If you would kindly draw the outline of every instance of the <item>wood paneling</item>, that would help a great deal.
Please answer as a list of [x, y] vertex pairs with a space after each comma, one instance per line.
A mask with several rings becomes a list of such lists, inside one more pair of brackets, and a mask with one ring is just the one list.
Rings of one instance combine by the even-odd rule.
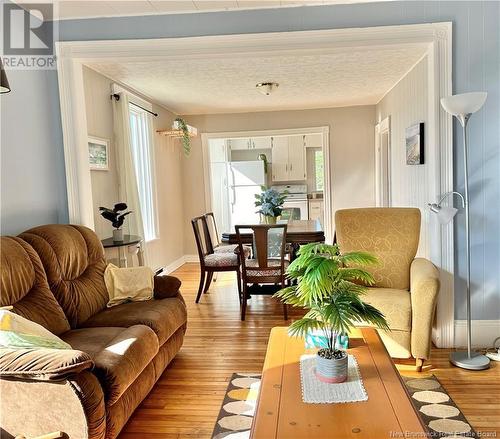
[[[261, 372], [271, 327], [283, 325], [282, 307], [273, 298], [262, 296], [253, 297], [248, 301], [247, 320], [241, 323], [234, 273], [220, 274], [208, 293], [203, 296], [198, 305], [194, 304], [199, 278], [198, 264], [186, 264], [173, 273], [183, 281], [182, 291], [188, 306], [188, 327], [184, 346], [155, 386], [150, 394], [135, 412], [121, 434], [120, 439], [210, 438], [232, 372]], [[500, 367], [494, 363], [489, 371], [469, 372], [451, 366], [448, 360], [449, 349], [433, 349], [431, 361], [419, 375], [414, 370], [414, 360], [398, 362], [397, 368], [405, 375], [424, 376], [431, 373], [436, 375], [450, 395], [476, 430], [493, 431], [500, 437]], [[300, 311], [289, 308], [290, 319], [300, 316]]]

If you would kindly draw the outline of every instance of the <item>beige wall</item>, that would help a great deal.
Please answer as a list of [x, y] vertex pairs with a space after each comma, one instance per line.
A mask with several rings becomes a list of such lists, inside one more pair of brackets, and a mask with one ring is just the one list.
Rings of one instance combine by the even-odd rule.
[[[183, 223], [182, 168], [182, 149], [178, 141], [170, 138], [161, 136], [156, 133], [156, 129], [163, 129], [171, 127], [173, 120], [176, 116], [162, 107], [153, 104], [153, 111], [158, 113], [159, 117], [153, 118], [157, 197], [157, 203], [159, 223], [159, 239], [149, 242], [148, 246], [150, 265], [154, 268], [167, 266], [184, 255]], [[116, 153], [113, 140], [113, 119], [112, 104], [110, 98], [112, 80], [100, 74], [89, 68], [84, 67], [84, 83], [86, 99], [87, 126], [89, 135], [109, 139], [110, 143], [110, 171], [91, 171], [91, 177], [95, 224], [95, 231], [101, 239], [112, 235], [112, 225], [100, 216], [98, 210], [99, 206], [112, 206], [119, 201], [127, 201], [118, 199], [118, 173], [116, 165]]]
[[[229, 132], [274, 129], [299, 128], [319, 126], [330, 126], [331, 163], [333, 190], [333, 210], [350, 207], [373, 206], [375, 198], [374, 189], [374, 140], [375, 106], [358, 106], [352, 107], [289, 111], [185, 116], [186, 122], [198, 128], [199, 133]], [[185, 198], [184, 207], [184, 226], [185, 236], [184, 247], [186, 254], [195, 254], [196, 250], [189, 220], [205, 211], [204, 178], [200, 135], [192, 140], [192, 154], [183, 161], [183, 182]]]
[[429, 166], [433, 165], [430, 161], [433, 156], [429, 153], [431, 146], [429, 140], [425, 139], [425, 163], [421, 165], [406, 165], [406, 143], [405, 132], [406, 128], [416, 123], [424, 122], [424, 132], [428, 125], [428, 96], [427, 57], [424, 57], [376, 106], [377, 122], [390, 116], [391, 171], [391, 200], [393, 206], [417, 207], [421, 209], [423, 219], [422, 224], [419, 255], [429, 257], [428, 213], [427, 204], [432, 198], [430, 192]]

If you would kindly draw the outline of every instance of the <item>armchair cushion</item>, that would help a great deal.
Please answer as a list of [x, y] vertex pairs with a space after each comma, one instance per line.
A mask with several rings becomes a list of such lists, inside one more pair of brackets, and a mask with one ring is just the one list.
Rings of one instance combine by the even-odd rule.
[[90, 356], [82, 351], [69, 349], [64, 350], [43, 348], [41, 349], [32, 348], [24, 349], [2, 348], [0, 351], [0, 377], [5, 378], [16, 378], [38, 380], [46, 380], [57, 381], [66, 379], [69, 376], [93, 367], [93, 362]]
[[412, 310], [410, 292], [403, 290], [392, 289], [386, 288], [368, 288], [366, 294], [362, 296], [362, 300], [374, 306], [384, 314], [389, 326], [390, 330], [410, 331], [411, 329]]
[[154, 299], [163, 299], [171, 297], [175, 297], [178, 293], [182, 283], [177, 277], [165, 275], [158, 275], [154, 277]]
[[379, 264], [365, 269], [373, 274], [377, 287], [390, 288], [404, 290], [409, 290], [410, 282], [410, 266], [416, 254], [419, 242], [421, 217], [420, 210], [416, 208], [363, 208], [359, 209], [347, 209], [337, 211], [335, 215], [336, 235], [339, 246], [342, 252], [359, 251], [365, 251], [373, 254], [378, 258]]

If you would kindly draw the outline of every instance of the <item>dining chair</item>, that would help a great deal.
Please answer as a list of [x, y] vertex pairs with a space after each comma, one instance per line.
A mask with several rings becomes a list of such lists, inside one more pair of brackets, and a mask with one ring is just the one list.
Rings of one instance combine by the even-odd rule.
[[[204, 215], [207, 223], [208, 232], [212, 245], [214, 253], [234, 253], [238, 245], [236, 244], [232, 245], [228, 245], [222, 244], [218, 230], [216, 220], [213, 212], [209, 212]], [[249, 249], [247, 246], [245, 249], [247, 256], [249, 255]]]
[[[285, 257], [286, 251], [286, 240], [287, 224], [270, 225], [266, 224], [261, 224], [257, 225], [236, 225], [235, 229], [238, 241], [239, 253], [243, 252], [245, 238], [250, 232], [253, 236], [253, 257], [250, 259], [241, 259], [242, 280], [241, 307], [241, 321], [245, 320], [247, 304], [249, 294], [255, 295], [264, 294], [273, 294], [280, 289], [285, 287], [286, 279], [286, 272], [289, 262]], [[288, 320], [287, 308], [286, 304], [283, 304], [284, 319]]]
[[241, 285], [240, 262], [240, 257], [238, 252], [225, 252], [215, 253], [211, 240], [209, 231], [205, 215], [201, 215], [191, 220], [199, 257], [201, 273], [199, 287], [195, 302], [198, 303], [202, 295], [208, 291], [213, 277], [214, 272], [236, 271], [237, 276], [237, 281], [238, 295], [241, 302]]

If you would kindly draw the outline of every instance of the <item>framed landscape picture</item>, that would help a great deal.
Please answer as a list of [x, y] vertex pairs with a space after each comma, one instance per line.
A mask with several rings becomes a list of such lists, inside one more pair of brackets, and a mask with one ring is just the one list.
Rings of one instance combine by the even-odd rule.
[[109, 140], [95, 137], [89, 137], [88, 140], [89, 164], [91, 170], [109, 170]]
[[407, 165], [419, 165], [424, 164], [424, 123], [417, 123], [405, 129], [406, 145], [406, 161]]

